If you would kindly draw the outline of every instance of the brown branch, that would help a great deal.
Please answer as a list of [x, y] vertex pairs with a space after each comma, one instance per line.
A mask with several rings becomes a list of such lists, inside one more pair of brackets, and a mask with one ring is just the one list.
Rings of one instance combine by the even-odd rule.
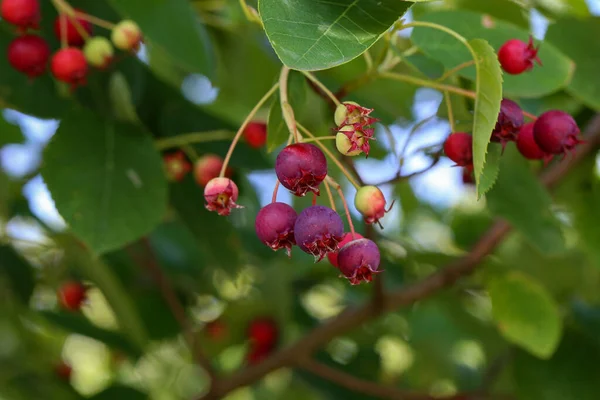
[[[313, 352], [337, 336], [361, 325], [367, 321], [376, 317], [380, 314], [379, 309], [370, 302], [368, 304], [355, 308], [350, 307], [313, 330], [296, 342], [274, 354], [262, 362], [254, 366], [243, 369], [221, 382], [216, 392], [202, 399], [208, 399], [224, 395], [236, 389], [253, 383], [274, 370], [297, 363], [299, 359], [310, 356]], [[471, 274], [482, 260], [491, 253], [510, 231], [510, 226], [504, 221], [497, 221], [479, 240], [468, 254], [428, 277], [410, 286], [385, 295], [382, 310], [386, 312], [393, 311], [403, 306], [409, 305], [426, 298], [451, 285], [461, 277]], [[592, 119], [586, 131], [586, 137], [587, 143], [580, 146], [572, 157], [565, 160], [548, 169], [541, 177], [541, 181], [546, 187], [551, 188], [565, 176], [570, 169], [595, 149], [600, 142], [600, 114]]]

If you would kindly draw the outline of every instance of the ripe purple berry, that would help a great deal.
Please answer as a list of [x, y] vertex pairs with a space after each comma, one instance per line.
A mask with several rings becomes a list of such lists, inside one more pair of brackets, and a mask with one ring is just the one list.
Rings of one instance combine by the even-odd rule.
[[339, 247], [339, 243], [342, 239], [344, 234], [344, 225], [340, 216], [333, 210], [327, 207], [318, 205], [306, 208], [297, 217], [294, 227], [295, 240], [300, 249], [309, 254], [311, 254], [315, 257], [315, 261], [319, 261], [325, 257], [327, 253], [337, 251]]
[[279, 202], [275, 202], [267, 205], [258, 212], [255, 222], [255, 228], [257, 236], [262, 242], [275, 251], [285, 247], [288, 256], [291, 256], [291, 248], [296, 243], [294, 235], [294, 227], [297, 217], [297, 213], [292, 207], [287, 204]]
[[321, 150], [315, 145], [308, 143], [297, 143], [285, 147], [277, 156], [275, 168], [276, 174], [281, 184], [297, 196], [304, 197], [309, 190], [319, 196], [319, 185], [325, 178], [327, 174], [327, 161]]
[[472, 136], [463, 132], [458, 132], [456, 133], [452, 133], [446, 140], [444, 144], [444, 151], [447, 157], [456, 163], [457, 166], [462, 166], [464, 167], [471, 166], [473, 162], [472, 149]]
[[353, 286], [359, 284], [363, 281], [370, 282], [373, 274], [379, 273], [378, 269], [380, 264], [380, 253], [377, 245], [369, 239], [364, 238], [352, 241], [343, 246], [340, 250], [338, 256], [338, 260], [339, 268], [342, 273], [350, 282]]
[[[345, 233], [342, 239], [337, 245], [341, 248], [346, 244], [355, 239], [359, 239], [364, 238], [361, 234], [355, 232], [354, 234], [350, 233]], [[334, 251], [336, 252], [331, 252], [327, 254], [327, 257], [331, 264], [336, 267], [339, 267], [338, 258], [339, 251]]]
[[551, 154], [566, 154], [567, 151], [571, 151], [578, 144], [583, 142], [576, 137], [580, 134], [580, 130], [572, 116], [565, 112], [557, 110], [552, 110], [544, 113], [538, 118], [534, 124], [533, 129], [534, 139], [538, 146], [544, 151]]
[[536, 61], [539, 65], [543, 65], [537, 55], [539, 49], [535, 48], [532, 37], [530, 36], [528, 44], [518, 39], [512, 39], [503, 44], [498, 53], [498, 58], [503, 70], [509, 74], [517, 75], [532, 69], [534, 65], [532, 61]]
[[531, 122], [522, 126], [517, 138], [516, 144], [519, 151], [525, 158], [532, 160], [549, 159], [553, 157], [552, 155], [545, 152], [538, 146], [534, 139], [533, 128], [535, 123]]
[[206, 202], [205, 207], [210, 211], [214, 211], [223, 216], [228, 216], [233, 208], [244, 208], [236, 203], [239, 193], [237, 185], [230, 178], [217, 177], [208, 182], [204, 190], [204, 195]]
[[491, 139], [492, 142], [498, 142], [502, 144], [503, 150], [509, 141], [515, 141], [520, 129], [524, 122], [524, 116], [522, 110], [518, 104], [508, 99], [502, 99], [500, 110], [495, 128], [492, 132]]

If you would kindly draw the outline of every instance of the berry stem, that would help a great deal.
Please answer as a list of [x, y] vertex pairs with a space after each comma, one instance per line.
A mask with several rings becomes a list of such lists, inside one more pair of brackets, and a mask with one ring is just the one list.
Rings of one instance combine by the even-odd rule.
[[222, 167], [220, 173], [219, 177], [224, 177], [229, 162], [232, 156], [233, 152], [243, 133], [245, 128], [258, 111], [275, 91], [276, 91], [280, 83], [276, 83], [269, 90], [259, 101], [254, 107], [248, 115], [236, 133], [229, 148], [227, 153]]
[[200, 158], [199, 154], [196, 151], [192, 146], [188, 145], [185, 145], [181, 148], [188, 158], [194, 163]]
[[328, 96], [333, 102], [338, 107], [341, 103], [335, 95], [321, 82], [312, 74], [306, 71], [302, 71], [300, 72], [304, 75]]
[[176, 136], [158, 139], [155, 142], [156, 147], [160, 150], [182, 146], [194, 143], [202, 143], [223, 140], [228, 140], [234, 138], [234, 133], [226, 130], [215, 130], [217, 131], [196, 132], [181, 134]]
[[538, 117], [528, 112], [524, 111], [523, 110], [523, 115], [533, 121], [535, 121], [539, 118]]
[[296, 120], [294, 114], [293, 109], [289, 103], [288, 98], [288, 81], [290, 70], [289, 68], [284, 66], [281, 71], [279, 81], [280, 103], [282, 114], [287, 126], [290, 133], [293, 134], [296, 142], [300, 141], [296, 125]]
[[330, 182], [330, 183], [336, 190], [342, 201], [342, 202], [348, 222], [352, 236], [353, 241], [355, 237], [355, 230], [349, 210], [346, 199], [343, 193], [343, 191], [340, 185], [332, 178], [328, 175], [327, 175], [325, 180]]
[[471, 47], [468, 43], [467, 39], [453, 30], [444, 26], [439, 24], [421, 21], [413, 21], [413, 22], [401, 25], [400, 30], [401, 30], [413, 27], [427, 27], [439, 30], [444, 32], [454, 37], [462, 43], [469, 48], [469, 50], [473, 53]]
[[330, 204], [332, 210], [336, 211], [335, 201], [334, 200], [330, 185], [328, 181], [326, 180], [325, 179], [324, 184], [327, 194]]
[[280, 184], [280, 182], [281, 181], [277, 180], [273, 191], [272, 198], [272, 203], [275, 203], [277, 201], [277, 197], [278, 191]]
[[[333, 154], [330, 150], [319, 141], [314, 141], [330, 159], [339, 167], [341, 171], [355, 188], [358, 189], [361, 187], [354, 178], [349, 172]], [[299, 123], [297, 122], [298, 128], [308, 136], [312, 138], [316, 137], [307, 129]]]
[[336, 136], [320, 136], [322, 137], [317, 137], [306, 139], [302, 139], [301, 141], [302, 143], [320, 141], [331, 140], [335, 140], [336, 138]]
[[470, 61], [465, 62], [445, 72], [440, 78], [436, 79], [437, 82], [441, 82], [452, 76], [456, 73], [461, 70], [469, 67], [475, 65], [475, 61], [474, 60], [470, 60]]
[[104, 28], [108, 30], [112, 30], [115, 26], [115, 24], [110, 22], [91, 15], [75, 11], [75, 16], [80, 19], [84, 20], [100, 27]]
[[455, 132], [455, 120], [454, 116], [453, 109], [450, 97], [448, 90], [444, 91], [444, 98], [447, 106], [448, 120], [450, 125], [451, 131], [451, 132]]
[[386, 72], [382, 72], [379, 76], [390, 79], [410, 83], [419, 86], [428, 87], [442, 91], [447, 91], [451, 93], [455, 93], [469, 98], [476, 99], [476, 92], [449, 85], [439, 83], [415, 77], [408, 75], [398, 73]]
[[[59, 12], [59, 14], [65, 14], [68, 20], [70, 20], [77, 31], [86, 42], [89, 38], [89, 34], [83, 27], [77, 19], [76, 14], [77, 14], [73, 7], [64, 0], [52, 0], [55, 7]], [[66, 23], [62, 23], [63, 19], [61, 19], [61, 47], [63, 39], [67, 40], [66, 39]]]

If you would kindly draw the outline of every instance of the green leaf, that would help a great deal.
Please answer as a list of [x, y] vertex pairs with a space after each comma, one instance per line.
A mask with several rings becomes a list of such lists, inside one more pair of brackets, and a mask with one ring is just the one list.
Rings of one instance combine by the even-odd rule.
[[511, 22], [524, 28], [525, 29], [529, 29], [529, 11], [526, 6], [513, 1], [514, 0], [488, 0], [484, 1], [476, 0], [453, 0], [453, 4], [455, 4], [455, 8], [460, 9], [475, 11], [483, 14], [487, 14], [503, 20]]
[[259, 10], [267, 36], [276, 53], [284, 64], [292, 69], [307, 70], [318, 70], [327, 69], [348, 62], [362, 54], [378, 40], [411, 6], [412, 2], [396, 0], [356, 0], [344, 2], [315, 1], [311, 0], [293, 0], [283, 2], [279, 0], [259, 0]]
[[488, 146], [488, 151], [485, 164], [477, 188], [477, 193], [479, 198], [489, 191], [495, 185], [499, 175], [500, 169], [500, 163], [502, 156], [502, 150], [501, 146], [492, 144], [491, 146]]
[[145, 400], [150, 399], [148, 395], [141, 392], [136, 389], [130, 387], [119, 385], [114, 385], [98, 393], [88, 399], [93, 400]]
[[35, 284], [33, 269], [27, 261], [11, 247], [6, 245], [0, 245], [0, 275], [5, 275], [8, 279], [11, 285], [11, 287], [23, 303], [28, 304], [34, 290]]
[[554, 254], [565, 250], [565, 245], [560, 223], [551, 211], [552, 200], [549, 194], [533, 174], [527, 161], [519, 154], [514, 146], [508, 146], [501, 161], [501, 172], [495, 187], [487, 196], [487, 202], [489, 210], [496, 215], [506, 219], [535, 246], [543, 253]]
[[545, 37], [546, 41], [556, 46], [574, 61], [576, 66], [573, 78], [567, 87], [567, 91], [594, 109], [600, 110], [600, 78], [598, 74], [598, 65], [600, 65], [600, 42], [590, 39], [600, 37], [600, 17], [586, 19], [566, 18], [551, 24]]
[[[520, 97], [535, 98], [549, 94], [567, 86], [572, 78], [574, 66], [573, 62], [559, 50], [550, 43], [544, 42], [541, 46], [538, 54], [543, 63], [543, 68], [537, 65], [529, 72], [518, 75], [505, 75], [503, 87], [505, 97]], [[468, 11], [440, 11], [426, 14], [421, 17], [422, 21], [440, 24], [455, 31], [469, 40], [474, 39], [486, 40], [496, 51], [508, 40], [516, 38], [527, 42], [530, 32], [512, 24], [487, 15]], [[447, 33], [434, 29], [416, 27], [411, 36], [414, 44], [431, 57], [443, 63], [448, 70], [472, 59], [471, 53], [458, 41]], [[476, 79], [475, 68], [469, 67], [460, 71], [459, 75], [472, 80]]]
[[526, 350], [537, 357], [543, 359], [549, 359], [555, 351], [560, 341], [563, 327], [562, 321], [558, 307], [554, 300], [540, 284], [525, 275], [518, 272], [511, 272], [504, 276], [493, 279], [487, 284], [492, 305], [492, 315], [498, 326], [500, 332], [505, 339]]
[[105, 120], [90, 112], [82, 109], [74, 109], [61, 122], [59, 128], [44, 152], [44, 163], [41, 171], [59, 211], [74, 233], [82, 239], [98, 254], [117, 248], [138, 238], [149, 232], [159, 223], [166, 211], [167, 199], [167, 186], [161, 159], [149, 135], [137, 126]]
[[478, 38], [469, 42], [475, 56], [477, 75], [473, 130], [473, 160], [475, 176], [477, 184], [478, 197], [480, 197], [493, 185], [494, 169], [486, 172], [485, 183], [482, 179], [485, 164], [488, 145], [499, 114], [502, 97], [502, 72], [495, 52], [487, 42]]
[[199, 72], [212, 79], [214, 72], [214, 57], [213, 50], [208, 34], [200, 22], [190, 3], [185, 0], [109, 0], [111, 5], [125, 18], [129, 18], [135, 21], [140, 27], [146, 40], [153, 46], [158, 46], [178, 64], [190, 72]]
[[0, 116], [0, 149], [5, 145], [15, 143], [21, 143], [24, 141], [24, 137], [19, 126], [14, 124], [10, 123]]

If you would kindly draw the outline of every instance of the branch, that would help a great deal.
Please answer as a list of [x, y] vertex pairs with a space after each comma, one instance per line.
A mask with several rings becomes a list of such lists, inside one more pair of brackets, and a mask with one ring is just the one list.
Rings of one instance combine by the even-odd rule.
[[[308, 356], [337, 336], [361, 325], [367, 321], [376, 317], [380, 314], [379, 309], [370, 302], [360, 307], [350, 307], [313, 330], [296, 342], [274, 354], [259, 364], [241, 370], [222, 382], [217, 389], [219, 395], [224, 395], [240, 387], [248, 385], [260, 379], [270, 372], [285, 366], [292, 365], [300, 359]], [[497, 221], [479, 240], [468, 254], [428, 277], [410, 286], [385, 295], [382, 308], [384, 312], [394, 311], [402, 306], [406, 306], [428, 297], [445, 288], [449, 287], [461, 277], [471, 274], [482, 260], [495, 249], [510, 231], [510, 226], [504, 221]], [[581, 145], [573, 156], [547, 170], [541, 177], [541, 181], [546, 187], [551, 188], [563, 178], [571, 168], [593, 151], [600, 142], [600, 114], [592, 119], [586, 130], [586, 144]], [[206, 399], [215, 397], [203, 397]]]

